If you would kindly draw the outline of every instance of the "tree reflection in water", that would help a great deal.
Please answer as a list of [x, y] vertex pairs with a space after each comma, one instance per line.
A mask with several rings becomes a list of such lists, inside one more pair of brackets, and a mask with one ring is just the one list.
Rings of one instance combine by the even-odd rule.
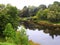
[[26, 29], [35, 30], [35, 29], [42, 30], [43, 30], [44, 33], [49, 33], [49, 34], [54, 40], [54, 36], [56, 36], [56, 37], [60, 35], [60, 28], [56, 27], [50, 27], [42, 25], [40, 25], [34, 22], [29, 22], [25, 21], [20, 24], [23, 25], [24, 25]]

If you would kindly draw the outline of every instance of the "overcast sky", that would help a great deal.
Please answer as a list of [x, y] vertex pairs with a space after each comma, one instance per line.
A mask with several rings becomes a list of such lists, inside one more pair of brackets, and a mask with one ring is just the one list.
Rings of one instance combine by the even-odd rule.
[[25, 6], [31, 5], [32, 7], [32, 5], [37, 6], [41, 5], [39, 4], [43, 4], [47, 5], [51, 4], [55, 1], [59, 1], [60, 3], [60, 0], [0, 0], [0, 4], [8, 4], [8, 3], [12, 5], [18, 7], [16, 8], [21, 9]]

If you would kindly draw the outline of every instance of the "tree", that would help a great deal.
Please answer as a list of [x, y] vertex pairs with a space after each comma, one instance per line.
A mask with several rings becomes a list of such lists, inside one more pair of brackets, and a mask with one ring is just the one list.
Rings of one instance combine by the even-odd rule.
[[29, 16], [35, 16], [38, 10], [38, 8], [34, 6], [28, 6], [29, 12]]
[[21, 11], [20, 17], [29, 17], [29, 11], [27, 7], [25, 5], [24, 7]]
[[43, 10], [47, 8], [46, 5], [41, 4], [41, 6], [40, 4], [38, 8], [41, 10]]
[[12, 24], [14, 29], [17, 29], [18, 24], [19, 26], [19, 21], [20, 19], [18, 15], [18, 9], [17, 8], [12, 6], [9, 4], [5, 5], [4, 5], [2, 9], [1, 7], [0, 14], [0, 34], [2, 34], [4, 29], [5, 29], [6, 24], [11, 23]]
[[60, 2], [56, 1], [52, 4], [50, 5], [49, 5], [48, 9], [50, 10], [48, 14], [48, 20], [52, 22], [60, 22], [59, 19], [60, 21]]
[[36, 15], [38, 19], [39, 21], [39, 19], [42, 20], [47, 20], [47, 16], [48, 16], [49, 9], [44, 9], [46, 10], [39, 10]]
[[36, 16], [39, 21], [39, 19], [42, 20], [47, 20], [51, 22], [57, 22], [55, 23], [60, 22], [60, 2], [55, 1], [54, 3], [49, 5], [48, 8], [43, 8], [46, 6], [42, 5], [41, 4], [40, 9], [37, 13]]

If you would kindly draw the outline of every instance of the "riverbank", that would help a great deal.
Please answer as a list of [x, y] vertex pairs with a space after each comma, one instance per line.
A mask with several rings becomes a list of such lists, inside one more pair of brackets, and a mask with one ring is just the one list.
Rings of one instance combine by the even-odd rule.
[[[0, 36], [0, 45], [16, 45], [14, 42], [10, 42], [6, 41], [6, 39], [5, 38]], [[29, 43], [31, 45], [41, 45], [37, 43], [36, 43], [31, 40], [30, 40], [26, 43]], [[20, 32], [16, 32], [16, 34], [21, 34], [20, 33]], [[22, 45], [20, 43], [17, 45]], [[19, 35], [17, 35], [17, 36], [18, 36]], [[16, 39], [15, 38], [15, 40], [16, 40]], [[24, 41], [24, 40], [23, 39], [23, 41]]]
[[38, 21], [40, 22], [35, 22], [42, 25], [54, 26], [53, 27], [55, 26], [58, 27], [60, 27], [60, 23], [54, 23], [47, 21]]
[[36, 43], [31, 40], [29, 40], [30, 45], [39, 45], [41, 44]]
[[57, 30], [55, 29], [59, 30], [60, 28], [60, 23], [54, 23], [47, 21], [36, 21], [33, 23], [37, 23], [36, 24], [41, 26], [45, 28], [52, 29], [54, 29]]
[[[32, 24], [32, 27], [38, 28], [42, 28], [55, 29], [55, 30], [58, 29], [59, 31], [60, 27], [60, 23], [56, 23], [56, 22], [53, 23], [49, 21], [45, 20], [38, 20], [28, 19], [26, 17], [24, 21], [24, 19], [20, 20], [23, 22], [23, 26], [24, 24], [26, 28], [26, 24], [28, 27], [32, 28], [30, 27]], [[27, 25], [27, 24], [28, 24], [29, 25]]]
[[[0, 38], [1, 40], [0, 41], [0, 45], [17, 45], [13, 43], [4, 42], [2, 38]], [[29, 40], [30, 45], [41, 45], [37, 43], [36, 43], [31, 40]], [[3, 42], [2, 43], [2, 41], [3, 41]]]

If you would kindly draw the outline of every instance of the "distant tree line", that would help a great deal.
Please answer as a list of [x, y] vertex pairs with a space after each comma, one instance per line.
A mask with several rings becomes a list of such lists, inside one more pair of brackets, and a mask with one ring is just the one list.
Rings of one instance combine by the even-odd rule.
[[20, 13], [19, 16], [22, 17], [26, 17], [35, 16], [38, 11], [42, 9], [43, 10], [47, 8], [46, 5], [42, 5], [44, 4], [40, 5], [39, 7], [33, 6], [27, 6], [29, 7], [25, 6], [24, 7], [21, 11], [20, 9]]
[[25, 18], [23, 17], [28, 17], [37, 16], [35, 17], [39, 20], [47, 20], [53, 22], [60, 22], [60, 2], [56, 1], [52, 4], [48, 5], [48, 8], [46, 5], [42, 4], [37, 7], [35, 6], [27, 6], [29, 7], [25, 6], [22, 10], [20, 10], [19, 16]]
[[54, 3], [49, 5], [48, 8], [47, 8], [43, 10], [39, 10], [37, 14], [36, 15], [38, 19], [51, 21], [52, 22], [60, 22], [60, 2], [55, 1]]

